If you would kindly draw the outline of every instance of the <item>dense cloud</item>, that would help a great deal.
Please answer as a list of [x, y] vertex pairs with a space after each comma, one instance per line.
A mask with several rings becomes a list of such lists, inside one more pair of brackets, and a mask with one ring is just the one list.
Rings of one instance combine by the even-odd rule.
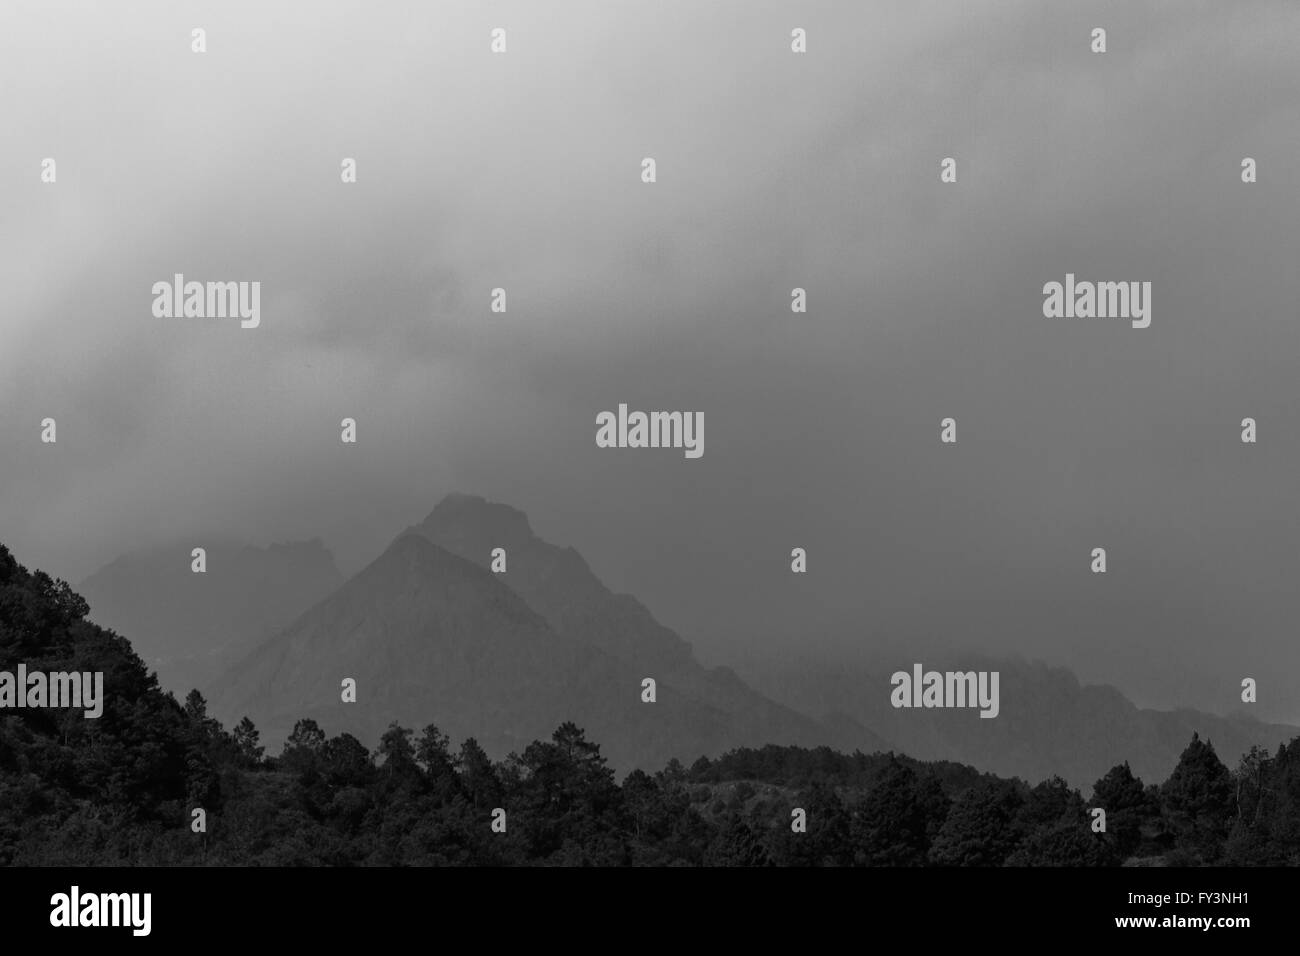
[[[0, 278], [0, 538], [23, 562], [76, 580], [125, 550], [220, 531], [257, 543], [322, 536], [350, 573], [455, 488], [523, 507], [541, 536], [578, 547], [612, 588], [632, 591], [710, 657], [743, 662], [750, 650], [807, 655], [931, 637], [988, 651], [1014, 649], [1116, 684], [1143, 703], [1229, 709], [1241, 676], [1260, 679], [1260, 715], [1300, 721], [1300, 645], [1294, 638], [1300, 541], [1291, 490], [1300, 460], [1296, 157], [1300, 155], [1299, 9], [1292, 3], [919, 4], [588, 3], [138, 5], [130, 15], [97, 4], [10, 3], [0, 15]], [[633, 408], [701, 410], [708, 421], [706, 455], [597, 449], [594, 416], [625, 401]], [[1066, 276], [1153, 282], [1153, 325], [1043, 318], [1041, 286]], [[261, 281], [263, 325], [152, 317], [150, 285], [179, 272], [193, 279]], [[1243, 186], [1237, 168], [1247, 154], [1260, 162], [1260, 182]], [[939, 445], [938, 421], [957, 417], [959, 444]], [[789, 54], [790, 27], [809, 30], [809, 54]], [[789, 549], [809, 551], [807, 578], [789, 574]], [[1088, 53], [1088, 31], [1107, 27], [1110, 53]], [[939, 185], [939, 159], [958, 158], [958, 184]], [[488, 53], [488, 30], [508, 29], [509, 54]], [[1087, 573], [1090, 550], [1108, 548], [1108, 575]], [[791, 287], [809, 289], [808, 315], [789, 313]], [[59, 420], [58, 445], [39, 444], [42, 417]], [[1259, 419], [1258, 445], [1237, 440], [1245, 415]], [[359, 444], [338, 442], [342, 417], [358, 419]], [[342, 157], [358, 158], [359, 183], [338, 182]], [[657, 158], [659, 182], [639, 183], [641, 157]], [[57, 158], [58, 185], [38, 182], [43, 157]], [[191, 27], [208, 29], [208, 53], [189, 52]], [[488, 312], [494, 286], [508, 289], [508, 313]]]

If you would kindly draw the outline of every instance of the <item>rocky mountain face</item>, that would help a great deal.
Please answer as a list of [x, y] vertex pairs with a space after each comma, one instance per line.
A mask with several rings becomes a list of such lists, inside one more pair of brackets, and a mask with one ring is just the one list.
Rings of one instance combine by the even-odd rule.
[[[331, 732], [346, 731], [372, 745], [391, 721], [418, 728], [432, 722], [455, 739], [473, 736], [491, 755], [502, 756], [550, 733], [561, 723], [571, 719], [597, 740], [615, 768], [660, 767], [673, 757], [686, 761], [775, 736], [806, 742], [827, 736], [819, 725], [741, 688], [765, 709], [766, 723], [750, 727], [739, 715], [684, 690], [667, 670], [656, 673], [555, 628], [505, 582], [506, 578], [446, 550], [417, 533], [401, 535], [381, 557], [231, 669], [213, 687], [210, 705], [223, 721], [250, 715], [268, 741], [283, 740], [299, 717], [312, 717]], [[342, 681], [356, 681], [356, 702], [343, 701]], [[655, 679], [655, 702], [643, 701], [643, 678]]]
[[490, 567], [493, 549], [505, 550], [507, 572], [497, 576], [562, 635], [605, 651], [628, 667], [628, 675], [651, 676], [670, 683], [688, 696], [730, 715], [739, 738], [749, 742], [832, 744], [871, 751], [889, 748], [887, 743], [871, 734], [859, 734], [851, 741], [754, 691], [728, 668], [705, 668], [696, 660], [689, 644], [673, 631], [659, 623], [634, 596], [612, 593], [595, 575], [576, 549], [556, 547], [535, 535], [523, 511], [476, 496], [455, 494], [447, 496], [413, 532], [481, 566]]

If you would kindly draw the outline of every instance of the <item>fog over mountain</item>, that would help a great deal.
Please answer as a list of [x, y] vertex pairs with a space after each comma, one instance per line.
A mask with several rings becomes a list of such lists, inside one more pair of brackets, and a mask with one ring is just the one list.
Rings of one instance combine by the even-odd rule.
[[[402, 653], [469, 678], [456, 649], [504, 614], [573, 667], [662, 670], [664, 690], [737, 716], [752, 693], [692, 662], [754, 674], [761, 660], [888, 674], [895, 648], [936, 640], [974, 656], [1018, 655], [1115, 688], [1136, 707], [1250, 714], [1300, 724], [1300, 530], [1293, 485], [1300, 463], [1299, 195], [1292, 170], [1300, 150], [1300, 6], [1291, 0], [1152, 2], [887, 4], [742, 2], [410, 4], [133, 4], [129, 30], [115, 6], [54, 1], [0, 9], [0, 89], [27, 91], [0, 99], [0, 286], [0, 539], [31, 566], [80, 582], [121, 556], [173, 547], [150, 601], [124, 617], [101, 589], [91, 606], [149, 652], [185, 597], [189, 549], [221, 536], [254, 546], [319, 538], [352, 584], [327, 596], [355, 631], [310, 610], [319, 580], [256, 608], [250, 631], [294, 608], [284, 648], [329, 650], [294, 673], [335, 686], [339, 666], [398, 669]], [[625, 402], [632, 408], [696, 410], [708, 418], [706, 453], [596, 447], [596, 416]], [[1066, 277], [1151, 282], [1152, 325], [1043, 317], [1042, 286]], [[150, 286], [174, 276], [261, 283], [261, 323], [153, 316]], [[489, 532], [423, 516], [457, 487], [525, 510], [544, 548], [502, 517], [516, 547], [505, 581], [476, 573]], [[419, 568], [455, 568], [465, 590], [453, 594], [391, 592], [426, 632], [402, 634], [376, 603], [376, 560], [412, 584]], [[861, 723], [889, 698], [864, 680], [831, 707]], [[195, 619], [185, 654], [222, 641]], [[389, 546], [408, 527], [443, 551]], [[266, 649], [260, 687], [291, 660]], [[1102, 19], [1111, 49], [1094, 56], [1086, 38]], [[229, 600], [214, 593], [190, 602], [198, 619]], [[490, 54], [489, 30], [508, 28], [510, 53]], [[205, 56], [189, 51], [196, 17], [210, 38]], [[733, 731], [702, 717], [700, 745]], [[808, 54], [790, 54], [791, 27], [807, 29]], [[1259, 421], [1258, 443], [1239, 441], [1242, 417]], [[58, 184], [40, 182], [42, 158], [58, 159]], [[43, 418], [58, 419], [58, 444], [39, 441]], [[957, 444], [938, 441], [944, 417], [957, 418]], [[1108, 549], [1108, 573], [1089, 573], [1095, 547]], [[790, 573], [793, 547], [807, 549], [807, 574]], [[792, 288], [807, 289], [808, 313], [790, 312]], [[782, 686], [783, 704], [802, 711], [805, 692]], [[657, 183], [640, 182], [642, 158], [658, 160]], [[1240, 181], [1245, 156], [1259, 162], [1258, 183]], [[339, 442], [345, 417], [357, 420], [357, 444]], [[957, 159], [957, 182], [939, 182], [944, 157]], [[1244, 677], [1258, 680], [1258, 702], [1240, 701]], [[357, 183], [339, 181], [344, 157], [357, 160]], [[489, 310], [496, 287], [509, 291], [508, 312]], [[305, 705], [316, 684], [285, 687]]]
[[184, 544], [121, 556], [82, 582], [77, 589], [93, 608], [95, 622], [127, 636], [148, 667], [158, 673], [161, 683], [182, 695], [190, 687], [205, 687], [260, 641], [272, 635], [344, 582], [329, 552], [319, 540], [256, 547], [205, 537], [203, 543], [205, 570], [201, 575], [192, 571], [192, 548]]
[[1297, 727], [1263, 723], [1243, 708], [1227, 718], [1188, 708], [1167, 711], [1139, 708], [1112, 686], [1083, 684], [1069, 671], [1019, 659], [964, 655], [931, 657], [930, 662], [947, 670], [997, 670], [1000, 675], [1001, 708], [997, 719], [982, 720], [969, 711], [894, 709], [888, 699], [892, 670], [798, 661], [771, 662], [747, 675], [758, 689], [849, 734], [854, 727], [867, 728], [891, 741], [899, 751], [921, 760], [953, 759], [992, 773], [1038, 781], [1057, 774], [1084, 791], [1118, 762], [1126, 762], [1141, 779], [1164, 779], [1174, 768], [1187, 739], [1194, 733], [1212, 742], [1223, 761], [1232, 767], [1254, 745], [1274, 750], [1297, 735]]
[[[371, 746], [392, 721], [421, 726], [431, 722], [456, 739], [474, 736], [490, 755], [503, 757], [565, 721], [573, 721], [599, 739], [612, 765], [622, 771], [715, 755], [744, 744], [868, 745], [874, 752], [885, 743], [869, 734], [839, 735], [752, 692], [729, 672], [704, 672], [680, 638], [660, 626], [633, 598], [611, 596], [591, 574], [580, 556], [532, 538], [522, 513], [461, 495], [446, 498], [421, 528], [434, 532], [447, 526], [464, 541], [477, 537], [526, 545], [514, 559], [519, 575], [496, 574], [413, 533], [402, 534], [381, 557], [256, 650], [211, 686], [211, 710], [224, 721], [251, 716], [271, 741], [284, 740], [296, 720], [309, 716], [332, 730], [347, 730]], [[565, 624], [560, 633], [511, 589], [516, 580]], [[345, 677], [356, 681], [356, 702], [344, 702], [340, 688]], [[559, 564], [529, 569], [529, 556], [559, 556]], [[653, 704], [643, 698], [645, 677], [656, 681]]]
[[[688, 642], [663, 624], [634, 596], [608, 590], [575, 548], [555, 546], [536, 534], [522, 510], [475, 495], [451, 493], [356, 576], [320, 591], [336, 572], [320, 542], [260, 549], [218, 546], [209, 553], [224, 571], [208, 588], [176, 549], [118, 560], [87, 581], [92, 620], [113, 620], [124, 635], [141, 632], [166, 686], [182, 698], [191, 685], [208, 695], [213, 714], [230, 725], [249, 715], [275, 750], [303, 716], [373, 745], [393, 720], [412, 727], [435, 723], [454, 738], [473, 737], [499, 759], [566, 720], [590, 730], [622, 773], [768, 743], [828, 746], [847, 752], [897, 751], [922, 760], [949, 760], [1034, 783], [1057, 774], [1083, 790], [1124, 760], [1145, 780], [1168, 777], [1193, 732], [1212, 742], [1229, 766], [1254, 745], [1274, 747], [1298, 733], [1294, 727], [1263, 723], [1243, 706], [1227, 718], [1188, 708], [1166, 711], [1138, 707], [1113, 686], [1082, 684], [1072, 672], [1012, 656], [976, 655], [943, 641], [885, 642], [854, 661], [793, 656], [752, 657], [740, 671], [702, 665]], [[998, 671], [1001, 686], [996, 719], [982, 719], [976, 709], [897, 709], [891, 703], [892, 673], [911, 670], [914, 662], [942, 671]], [[342, 679], [356, 680], [357, 702], [342, 702]], [[642, 680], [656, 680], [656, 702], [642, 700]], [[274, 582], [286, 585], [269, 607], [264, 595]]]

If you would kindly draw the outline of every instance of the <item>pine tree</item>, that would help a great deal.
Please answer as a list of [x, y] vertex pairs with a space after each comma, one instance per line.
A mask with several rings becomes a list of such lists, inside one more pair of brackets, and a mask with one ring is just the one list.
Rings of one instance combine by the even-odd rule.
[[930, 858], [933, 863], [944, 866], [1000, 866], [1014, 850], [1020, 837], [1013, 823], [1023, 800], [1018, 787], [1012, 782], [998, 780], [982, 782], [970, 788], [955, 801], [931, 849]]
[[876, 784], [851, 812], [850, 835], [856, 865], [868, 866], [920, 866], [925, 864], [929, 846], [926, 815], [916, 775], [912, 768], [890, 753], [885, 767]]
[[1194, 733], [1192, 741], [1183, 752], [1174, 771], [1160, 791], [1166, 816], [1180, 843], [1210, 863], [1219, 856], [1222, 841], [1229, 830], [1234, 804], [1234, 790], [1230, 773], [1217, 756], [1211, 744]]
[[279, 760], [279, 766], [288, 771], [301, 775], [311, 775], [318, 770], [321, 752], [326, 738], [324, 733], [314, 720], [309, 718], [298, 720], [286, 741]]
[[248, 716], [244, 716], [233, 732], [233, 739], [236, 752], [243, 763], [250, 768], [256, 768], [261, 766], [265, 748], [259, 745], [259, 733]]
[[1108, 840], [1114, 843], [1116, 851], [1122, 858], [1135, 853], [1142, 839], [1141, 827], [1155, 812], [1140, 778], [1134, 777], [1127, 761], [1114, 767], [1095, 783], [1090, 807], [1105, 809], [1106, 815]]

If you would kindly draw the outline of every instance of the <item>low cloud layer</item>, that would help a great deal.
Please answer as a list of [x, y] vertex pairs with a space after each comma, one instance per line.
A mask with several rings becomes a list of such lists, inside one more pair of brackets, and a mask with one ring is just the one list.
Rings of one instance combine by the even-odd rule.
[[[0, 539], [25, 563], [76, 580], [126, 550], [220, 532], [257, 543], [322, 536], [351, 572], [453, 489], [521, 506], [542, 536], [578, 547], [610, 586], [633, 592], [713, 659], [743, 660], [749, 652], [869, 653], [878, 641], [931, 638], [1061, 662], [1149, 703], [1228, 709], [1243, 676], [1260, 679], [1260, 715], [1300, 721], [1300, 645], [1293, 639], [1300, 540], [1291, 487], [1300, 459], [1296, 156], [1300, 155], [1300, 8], [1289, 2], [1040, 4], [666, 3], [646, 5], [562, 3], [136, 5], [8, 3], [0, 22], [0, 281]], [[709, 425], [706, 455], [596, 448], [595, 415], [626, 401], [631, 408], [701, 410]], [[192, 279], [261, 281], [263, 325], [152, 317], [150, 286], [179, 272]], [[1069, 273], [1090, 279], [1152, 282], [1152, 325], [1043, 318], [1041, 286]], [[806, 547], [810, 573], [791, 576], [788, 553]], [[489, 53], [489, 29], [508, 29], [508, 54]], [[58, 445], [39, 443], [39, 420], [58, 419]], [[956, 417], [959, 443], [940, 445], [938, 422]], [[808, 29], [808, 54], [789, 53], [791, 27]], [[1107, 27], [1109, 52], [1089, 53], [1091, 27]], [[339, 443], [339, 420], [358, 420], [358, 445]], [[1238, 441], [1244, 416], [1259, 420], [1258, 445]], [[1241, 157], [1258, 159], [1259, 183], [1240, 183]], [[942, 157], [958, 159], [958, 183], [939, 184]], [[1089, 552], [1107, 548], [1108, 574], [1089, 574]], [[342, 157], [358, 159], [358, 183], [339, 183]], [[793, 286], [809, 290], [806, 316], [788, 309]], [[41, 158], [58, 160], [57, 185], [39, 182]], [[658, 183], [640, 183], [641, 157], [657, 159]], [[488, 311], [493, 287], [508, 289], [508, 313]], [[192, 27], [208, 30], [208, 53], [190, 53]]]

